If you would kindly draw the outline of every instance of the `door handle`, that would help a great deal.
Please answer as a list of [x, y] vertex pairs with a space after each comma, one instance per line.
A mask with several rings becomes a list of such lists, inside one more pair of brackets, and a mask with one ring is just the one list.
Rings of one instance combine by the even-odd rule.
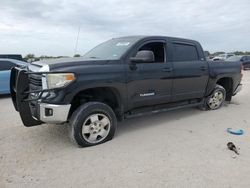
[[207, 69], [207, 67], [203, 66], [199, 68], [201, 69], [199, 70], [206, 71]]
[[172, 72], [173, 70], [173, 68], [163, 68], [162, 71], [165, 72]]

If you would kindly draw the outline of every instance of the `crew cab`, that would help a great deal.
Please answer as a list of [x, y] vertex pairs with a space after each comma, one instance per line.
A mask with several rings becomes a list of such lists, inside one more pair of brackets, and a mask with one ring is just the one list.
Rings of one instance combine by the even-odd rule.
[[10, 82], [12, 99], [15, 109], [19, 112], [24, 125], [28, 127], [48, 123], [68, 123], [71, 127], [71, 137], [81, 147], [91, 146], [105, 142], [113, 138], [117, 126], [117, 122], [129, 118], [189, 107], [198, 107], [204, 110], [215, 110], [221, 107], [225, 100], [230, 101], [232, 97], [241, 89], [242, 67], [239, 62], [232, 62], [228, 63], [224, 61], [210, 62], [206, 61], [202, 47], [197, 41], [172, 37], [152, 36], [131, 36], [111, 39], [103, 43], [86, 53], [83, 57], [73, 58], [68, 58], [34, 62], [23, 69], [16, 67], [12, 69]]

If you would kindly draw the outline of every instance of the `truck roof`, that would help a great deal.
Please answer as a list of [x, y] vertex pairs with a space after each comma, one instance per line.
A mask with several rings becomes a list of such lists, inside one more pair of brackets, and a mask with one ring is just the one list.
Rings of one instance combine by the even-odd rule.
[[197, 41], [189, 39], [176, 37], [165, 36], [157, 35], [133, 35], [131, 36], [126, 36], [120, 37], [116, 37], [116, 39], [123, 39], [127, 38], [131, 39], [134, 38], [135, 40], [150, 39], [166, 39], [174, 41], [176, 40], [177, 41], [189, 42], [196, 43], [200, 44]]

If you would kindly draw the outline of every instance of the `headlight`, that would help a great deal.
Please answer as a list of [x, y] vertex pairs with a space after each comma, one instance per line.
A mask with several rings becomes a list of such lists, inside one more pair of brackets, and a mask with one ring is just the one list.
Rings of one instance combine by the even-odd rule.
[[66, 86], [71, 82], [75, 80], [75, 75], [72, 73], [53, 73], [49, 74], [46, 74], [46, 87], [44, 83], [43, 85], [44, 90], [45, 88], [49, 89], [58, 88]]

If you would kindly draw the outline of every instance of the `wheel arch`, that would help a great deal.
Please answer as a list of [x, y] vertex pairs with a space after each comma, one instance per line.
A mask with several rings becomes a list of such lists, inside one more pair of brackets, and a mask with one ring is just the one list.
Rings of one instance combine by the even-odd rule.
[[230, 77], [221, 77], [223, 78], [219, 78], [216, 82], [216, 84], [221, 85], [226, 91], [226, 101], [230, 101], [232, 97], [233, 93], [233, 82], [234, 82], [232, 78]]
[[71, 106], [68, 119], [69, 119], [75, 110], [81, 105], [87, 102], [91, 102], [93, 101], [98, 102], [102, 102], [110, 106], [116, 115], [118, 119], [118, 120], [122, 120], [123, 112], [124, 106], [123, 108], [122, 102], [122, 98], [121, 93], [117, 88], [111, 87], [107, 86], [109, 87], [96, 87], [83, 89], [77, 92], [74, 96], [71, 101]]

